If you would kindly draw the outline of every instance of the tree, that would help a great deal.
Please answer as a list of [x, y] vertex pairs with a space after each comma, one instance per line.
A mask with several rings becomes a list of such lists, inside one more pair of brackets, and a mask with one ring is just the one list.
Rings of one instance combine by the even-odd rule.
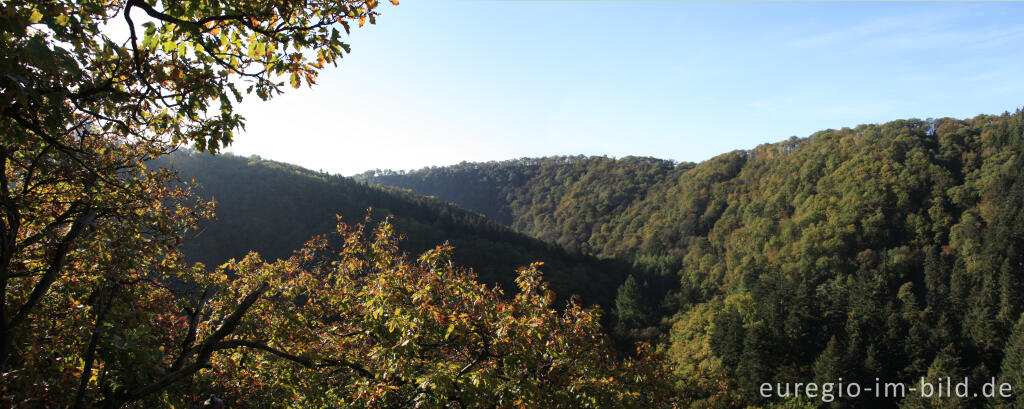
[[[308, 2], [235, 0], [223, 2], [186, 1], [161, 3], [162, 9], [144, 0], [115, 1], [8, 1], [0, 14], [3, 24], [0, 67], [5, 74], [0, 80], [2, 121], [0, 127], [9, 143], [40, 139], [66, 153], [75, 149], [60, 137], [77, 132], [115, 134], [124, 140], [157, 140], [195, 143], [196, 149], [215, 151], [232, 141], [233, 133], [244, 125], [243, 118], [234, 112], [233, 105], [252, 92], [265, 100], [281, 92], [285, 76], [292, 87], [314, 83], [318, 73], [326, 64], [333, 64], [349, 50], [338, 28], [348, 32], [351, 23], [375, 22], [377, 1], [312, 1]], [[110, 33], [118, 26], [128, 33], [121, 38]]]
[[[235, 331], [231, 318], [246, 312], [263, 290], [258, 286], [245, 291], [224, 281], [211, 281], [182, 263], [177, 248], [184, 230], [209, 213], [207, 205], [189, 199], [189, 187], [173, 185], [174, 176], [166, 171], [148, 171], [143, 163], [187, 143], [212, 153], [232, 141], [233, 133], [245, 124], [232, 107], [252, 92], [264, 100], [280, 93], [286, 76], [293, 87], [314, 83], [319, 70], [349, 51], [337, 28], [347, 32], [351, 23], [375, 22], [377, 1], [257, 2], [164, 2], [161, 7], [142, 0], [119, 2], [81, 1], [11, 1], [0, 5], [0, 143], [0, 374], [0, 401], [14, 405], [61, 402], [65, 406], [102, 404], [115, 407], [149, 396], [203, 368], [213, 352], [209, 346]], [[132, 371], [153, 369], [160, 360], [159, 339], [172, 337], [178, 327], [141, 325], [155, 318], [177, 323], [183, 307], [188, 329], [200, 324], [199, 306], [214, 292], [239, 295], [209, 338], [182, 342], [189, 352], [155, 379], [131, 377]], [[123, 26], [123, 39], [110, 33]], [[187, 288], [199, 288], [200, 294], [183, 293]]]
[[[959, 358], [960, 354], [953, 345], [948, 345], [937, 354], [923, 379], [925, 383], [936, 383], [950, 379], [953, 384], [963, 380], [966, 375]], [[970, 402], [970, 397], [962, 397], [944, 390], [944, 395], [940, 395], [932, 390], [924, 390], [914, 394], [908, 394], [899, 406], [906, 409], [929, 408], [953, 408], [966, 407]], [[923, 388], [918, 383], [917, 388]]]
[[642, 329], [649, 323], [651, 313], [647, 307], [645, 298], [644, 289], [638, 282], [633, 275], [629, 275], [623, 284], [618, 288], [615, 303], [616, 324], [615, 329], [616, 335], [626, 339], [636, 339], [640, 338], [638, 332]]
[[[1011, 384], [1013, 388], [1019, 388], [1024, 387], [1024, 315], [1022, 315], [1018, 321], [1011, 334], [1004, 349], [1005, 356], [1001, 365], [1001, 374], [1000, 378], [1002, 382], [1006, 382]], [[1015, 394], [1013, 397], [997, 403], [995, 407], [1018, 408], [1024, 408], [1024, 399], [1019, 394]]]
[[[267, 264], [254, 255], [229, 266], [242, 286], [253, 287], [265, 282], [269, 290], [252, 305], [253, 313], [244, 316], [234, 337], [214, 344], [216, 351], [248, 347], [244, 352], [216, 355], [205, 378], [229, 401], [241, 407], [273, 407], [282, 402], [303, 407], [659, 407], [671, 405], [672, 398], [667, 368], [646, 353], [636, 360], [620, 361], [602, 333], [597, 312], [570, 301], [563, 310], [551, 308], [555, 297], [541, 278], [538, 264], [520, 269], [517, 281], [518, 292], [509, 299], [499, 288], [477, 283], [475, 275], [452, 264], [450, 246], [439, 246], [414, 259], [400, 252], [393, 227], [387, 221], [370, 230], [369, 226], [339, 224], [338, 238], [319, 237], [291, 259]], [[200, 328], [200, 335], [213, 328]]]
[[0, 401], [12, 406], [40, 405], [87, 406], [101, 398], [111, 407], [136, 399], [126, 389], [115, 387], [127, 379], [147, 380], [136, 371], [155, 373], [147, 364], [155, 358], [155, 340], [174, 332], [174, 325], [151, 325], [150, 318], [162, 317], [164, 323], [173, 323], [189, 295], [180, 291], [180, 303], [169, 297], [171, 285], [190, 282], [200, 269], [182, 265], [179, 249], [182, 232], [210, 213], [210, 205], [190, 197], [191, 185], [171, 185], [175, 175], [165, 170], [149, 171], [139, 162], [152, 153], [146, 145], [117, 145], [117, 141], [94, 135], [76, 140], [77, 158], [89, 161], [91, 168], [85, 169], [43, 140], [29, 140], [16, 151], [4, 146], [0, 200], [3, 204], [3, 243], [0, 273], [3, 353], [0, 365], [4, 366]]

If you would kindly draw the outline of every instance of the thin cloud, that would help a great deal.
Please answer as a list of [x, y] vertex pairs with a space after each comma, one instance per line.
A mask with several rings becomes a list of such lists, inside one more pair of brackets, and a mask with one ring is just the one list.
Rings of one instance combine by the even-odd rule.
[[791, 41], [788, 45], [798, 48], [813, 48], [837, 46], [851, 46], [856, 45], [876, 47], [881, 46], [919, 46], [923, 44], [933, 44], [940, 43], [954, 36], [948, 28], [955, 20], [955, 15], [934, 12], [930, 13], [882, 17], [851, 26], [809, 34]]

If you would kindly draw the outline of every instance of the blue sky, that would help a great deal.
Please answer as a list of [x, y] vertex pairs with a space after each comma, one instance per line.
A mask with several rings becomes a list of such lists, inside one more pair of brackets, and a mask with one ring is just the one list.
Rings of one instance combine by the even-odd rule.
[[353, 52], [321, 75], [318, 86], [290, 91], [269, 103], [253, 98], [239, 107], [249, 123], [230, 150], [346, 175], [377, 168], [408, 169], [453, 163], [568, 154], [623, 156], [638, 155], [698, 162], [721, 153], [829, 129], [905, 118], [964, 117], [1013, 111], [1024, 104], [1024, 3], [710, 2], [408, 0], [396, 7], [384, 3], [377, 25], [354, 30], [349, 40]]

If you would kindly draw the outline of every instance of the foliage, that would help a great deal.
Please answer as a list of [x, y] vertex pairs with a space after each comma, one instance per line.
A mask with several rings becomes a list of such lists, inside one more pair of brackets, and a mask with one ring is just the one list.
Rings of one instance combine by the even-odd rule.
[[244, 256], [250, 251], [256, 251], [269, 260], [288, 257], [310, 237], [333, 231], [336, 213], [346, 217], [361, 216], [372, 206], [375, 221], [392, 216], [392, 222], [405, 236], [402, 246], [413, 252], [423, 252], [448, 241], [454, 248], [453, 257], [474, 270], [483, 283], [499, 283], [505, 288], [514, 288], [515, 268], [537, 261], [545, 262], [545, 277], [563, 300], [577, 294], [586, 305], [597, 304], [610, 311], [617, 288], [630, 268], [627, 264], [595, 259], [591, 256], [569, 253], [556, 246], [513, 231], [479, 214], [442, 201], [417, 195], [405, 190], [366, 185], [338, 175], [330, 175], [272, 161], [228, 155], [213, 156], [186, 151], [180, 151], [152, 162], [150, 166], [174, 169], [185, 179], [196, 179], [196, 194], [217, 203], [217, 220], [200, 223], [200, 229], [188, 235], [182, 246], [187, 260], [213, 265]]
[[[191, 198], [189, 185], [171, 186], [174, 175], [166, 170], [149, 171], [138, 163], [160, 151], [158, 146], [142, 143], [126, 144], [118, 138], [81, 134], [60, 141], [76, 149], [74, 159], [42, 139], [28, 140], [16, 149], [11, 145], [0, 146], [2, 219], [3, 246], [0, 250], [0, 285], [3, 339], [0, 401], [7, 406], [41, 406], [60, 403], [64, 406], [80, 406], [98, 399], [102, 388], [109, 406], [129, 400], [131, 382], [146, 382], [153, 369], [155, 343], [169, 336], [174, 327], [145, 325], [168, 308], [169, 299], [161, 296], [170, 277], [180, 281], [196, 272], [183, 264], [178, 249], [182, 232], [210, 213], [209, 204]], [[176, 317], [163, 315], [164, 323], [176, 323]], [[87, 169], [78, 164], [78, 159], [90, 165]]]
[[[1024, 230], [1024, 112], [965, 119], [906, 120], [819, 132], [811, 136], [724, 154], [701, 163], [659, 167], [654, 177], [619, 178], [636, 168], [635, 158], [555, 158], [522, 160], [511, 163], [463, 164], [449, 170], [432, 168], [404, 174], [381, 172], [363, 175], [366, 180], [406, 186], [427, 193], [497, 181], [498, 209], [507, 209], [508, 224], [528, 234], [634, 264], [636, 279], [642, 282], [672, 274], [677, 284], [662, 295], [648, 295], [648, 305], [660, 305], [664, 323], [674, 321], [668, 352], [677, 355], [712, 350], [703, 362], [692, 363], [692, 357], [672, 356], [672, 360], [693, 368], [719, 368], [731, 385], [716, 392], [714, 384], [695, 392], [699, 398], [712, 391], [725, 406], [738, 390], [747, 404], [768, 404], [750, 390], [756, 381], [805, 382], [844, 373], [844, 379], [871, 382], [876, 378], [911, 381], [934, 372], [953, 371], [982, 379], [1001, 373], [1013, 378], [1016, 362], [1010, 336], [1021, 312]], [[625, 192], [640, 192], [602, 217], [592, 218], [587, 209], [605, 207], [604, 186]], [[891, 408], [911, 401], [875, 400], [870, 404]], [[834, 402], [837, 407], [865, 405], [855, 399]], [[969, 399], [958, 404], [975, 408], [986, 403]], [[712, 325], [692, 323], [697, 312]], [[725, 308], [706, 309], [731, 300]], [[749, 302], [736, 303], [740, 295], [749, 297]], [[517, 183], [502, 187], [504, 179]]]
[[245, 340], [225, 340], [223, 347], [250, 346], [253, 350], [218, 356], [203, 379], [235, 405], [247, 407], [275, 407], [283, 401], [294, 407], [654, 407], [669, 405], [668, 387], [659, 387], [660, 367], [654, 360], [619, 362], [601, 334], [597, 311], [583, 308], [571, 300], [561, 311], [552, 308], [553, 295], [541, 279], [537, 264], [521, 269], [516, 280], [519, 291], [510, 299], [501, 290], [478, 283], [472, 273], [450, 262], [451, 246], [439, 246], [412, 260], [398, 249], [394, 229], [386, 220], [370, 232], [365, 226], [339, 225], [340, 240], [315, 239], [293, 258], [268, 264], [253, 255], [226, 266], [237, 274], [236, 280], [252, 287], [265, 280], [270, 288], [240, 324], [237, 336]]
[[480, 212], [495, 220], [534, 237], [557, 244], [570, 250], [591, 254], [603, 254], [590, 240], [596, 229], [607, 225], [633, 203], [644, 198], [649, 188], [665, 179], [677, 165], [673, 162], [651, 158], [629, 157], [617, 160], [604, 157], [571, 156], [478, 163], [464, 163], [448, 167], [435, 167], [407, 173], [384, 170], [370, 171], [356, 176], [356, 180], [407, 188], [422, 194], [435, 196]]
[[[126, 138], [193, 142], [198, 149], [214, 151], [231, 142], [234, 131], [243, 126], [243, 119], [232, 108], [251, 92], [265, 100], [279, 93], [286, 75], [294, 88], [303, 82], [313, 84], [320, 69], [338, 60], [349, 48], [338, 29], [348, 32], [351, 22], [375, 21], [377, 1], [198, 1], [164, 2], [157, 6], [144, 0], [110, 1], [5, 1], [0, 12], [0, 71], [6, 74], [0, 78], [0, 129], [8, 140], [21, 141], [37, 138], [67, 150], [60, 136], [87, 126]], [[123, 27], [128, 34], [116, 36], [112, 27]]]
[[[340, 30], [375, 19], [377, 1], [194, 1], [154, 4], [130, 1], [5, 2], [0, 7], [0, 363], [0, 402], [7, 406], [183, 407], [210, 391], [246, 406], [608, 407], [661, 405], [807, 407], [806, 400], [765, 400], [754, 393], [759, 382], [859, 381], [998, 375], [1020, 386], [1024, 245], [1024, 112], [966, 119], [907, 120], [826, 131], [686, 165], [649, 158], [556, 157], [428, 169], [407, 173], [372, 171], [359, 180], [396, 185], [462, 204], [571, 254], [514, 233], [455, 206], [392, 189], [376, 189], [294, 168], [275, 173], [279, 187], [297, 180], [328, 193], [311, 199], [323, 203], [348, 194], [364, 198], [345, 205], [385, 202], [376, 219], [394, 212], [424, 255], [413, 261], [398, 250], [392, 226], [339, 228], [340, 238], [315, 240], [294, 257], [267, 264], [254, 254], [212, 272], [182, 260], [180, 238], [210, 214], [210, 205], [191, 196], [192, 184], [173, 184], [173, 173], [143, 165], [186, 143], [216, 153], [245, 123], [232, 107], [248, 94], [271, 99], [284, 85], [314, 84], [318, 71], [347, 52]], [[658, 352], [619, 362], [601, 335], [596, 312], [571, 301], [559, 311], [534, 265], [519, 272], [517, 294], [508, 298], [451, 264], [451, 246], [432, 248], [438, 233], [449, 235], [491, 281], [510, 281], [495, 272], [539, 255], [549, 260], [556, 289], [584, 288], [605, 306], [615, 302], [620, 337], [665, 340]], [[873, 407], [1019, 407], [1019, 401], [892, 399], [870, 400]], [[201, 248], [241, 240], [209, 232]], [[264, 234], [309, 235], [303, 228], [263, 228]], [[228, 208], [252, 197], [237, 192], [220, 195]], [[830, 407], [865, 407], [867, 400], [836, 400]], [[631, 275], [594, 257], [632, 264]], [[325, 204], [307, 215], [311, 219], [336, 210]], [[278, 192], [279, 204], [295, 198]]]

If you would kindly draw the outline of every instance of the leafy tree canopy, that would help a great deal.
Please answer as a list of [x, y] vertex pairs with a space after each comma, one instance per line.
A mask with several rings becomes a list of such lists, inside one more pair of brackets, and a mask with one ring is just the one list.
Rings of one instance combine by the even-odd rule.
[[293, 87], [314, 83], [319, 72], [327, 64], [333, 64], [350, 49], [341, 35], [353, 24], [374, 23], [378, 1], [170, 1], [157, 3], [144, 0], [114, 1], [15, 1], [5, 2], [0, 11], [0, 101], [0, 132], [15, 142], [39, 137], [64, 150], [73, 149], [60, 137], [72, 132], [113, 133], [132, 140], [166, 138], [173, 142], [192, 142], [200, 150], [215, 151], [231, 142], [234, 132], [245, 124], [232, 107], [251, 92], [265, 100], [279, 94], [286, 81]]

